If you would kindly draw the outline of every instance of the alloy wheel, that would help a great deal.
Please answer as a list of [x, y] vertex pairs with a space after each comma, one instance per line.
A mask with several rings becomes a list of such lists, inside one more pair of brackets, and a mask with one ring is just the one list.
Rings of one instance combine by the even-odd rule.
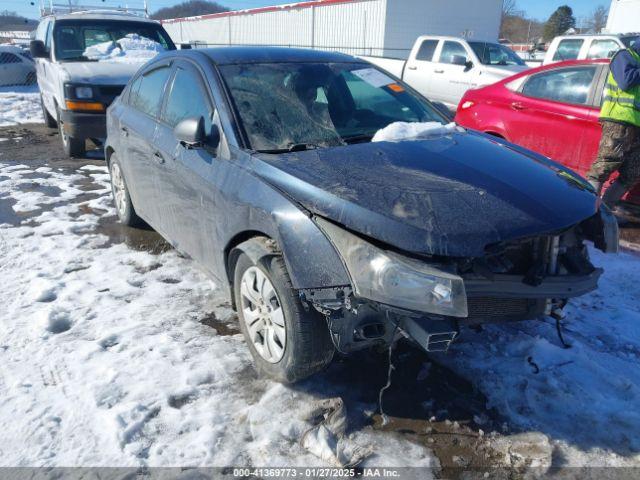
[[111, 181], [113, 188], [113, 192], [115, 204], [117, 211], [120, 216], [124, 216], [126, 212], [126, 190], [122, 173], [120, 167], [118, 163], [114, 162], [111, 166]]
[[250, 340], [261, 357], [272, 364], [280, 361], [284, 355], [286, 344], [286, 328], [283, 310], [277, 294], [273, 285], [262, 270], [255, 266], [247, 269], [242, 276], [240, 288], [241, 288], [242, 314]]

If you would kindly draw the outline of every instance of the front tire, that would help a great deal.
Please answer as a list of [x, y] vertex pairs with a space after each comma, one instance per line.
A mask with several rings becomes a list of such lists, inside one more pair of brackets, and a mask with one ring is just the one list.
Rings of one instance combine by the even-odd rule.
[[111, 181], [111, 188], [117, 215], [121, 223], [127, 226], [134, 227], [143, 225], [143, 221], [136, 213], [126, 184], [121, 166], [115, 153], [113, 153], [109, 160], [109, 169]]
[[281, 383], [294, 383], [322, 370], [331, 362], [334, 351], [327, 324], [323, 317], [315, 310], [305, 311], [297, 294], [292, 285], [282, 257], [269, 252], [263, 247], [264, 255], [256, 264], [243, 252], [238, 258], [234, 272], [234, 295], [239, 318], [240, 327], [247, 343], [257, 371]]
[[75, 158], [84, 156], [86, 152], [86, 141], [83, 139], [79, 139], [72, 137], [65, 133], [64, 129], [64, 125], [60, 118], [60, 114], [58, 111], [57, 118], [57, 123], [60, 137], [62, 141], [63, 150], [67, 156]]

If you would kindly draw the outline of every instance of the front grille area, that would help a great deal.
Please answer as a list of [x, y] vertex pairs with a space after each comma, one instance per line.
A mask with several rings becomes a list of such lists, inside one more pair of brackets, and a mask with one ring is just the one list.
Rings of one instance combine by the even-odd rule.
[[476, 297], [471, 297], [467, 299], [468, 305], [468, 315], [467, 322], [472, 323], [475, 321], [502, 321], [521, 320], [529, 318], [534, 318], [540, 315], [544, 312], [545, 302], [542, 300], [515, 298]]
[[123, 85], [102, 85], [104, 86], [99, 86], [100, 100], [106, 107], [110, 105], [114, 100], [117, 96], [121, 94], [125, 86]]
[[124, 87], [123, 85], [117, 85], [115, 86], [100, 86], [100, 92], [102, 95], [113, 96], [117, 96], [123, 91]]

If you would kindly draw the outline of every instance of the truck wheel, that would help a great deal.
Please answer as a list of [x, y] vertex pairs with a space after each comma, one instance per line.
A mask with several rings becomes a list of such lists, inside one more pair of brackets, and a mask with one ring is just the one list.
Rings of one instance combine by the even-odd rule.
[[77, 139], [66, 134], [64, 130], [64, 125], [60, 118], [60, 115], [58, 111], [57, 119], [57, 123], [60, 137], [62, 141], [63, 148], [66, 155], [70, 157], [81, 157], [85, 155], [86, 151], [86, 143], [84, 139]]
[[331, 361], [334, 351], [327, 324], [323, 317], [315, 310], [305, 311], [297, 294], [293, 288], [282, 257], [271, 253], [263, 247], [265, 255], [256, 264], [246, 253], [241, 253], [237, 261], [234, 272], [234, 295], [240, 326], [254, 361], [255, 366], [258, 372], [282, 383], [292, 383], [303, 379], [325, 368]]
[[45, 123], [45, 125], [49, 128], [55, 128], [57, 127], [57, 123], [55, 119], [50, 115], [45, 106], [44, 103], [42, 95], [41, 96], [41, 107]]
[[143, 224], [142, 219], [136, 214], [124, 177], [121, 166], [114, 152], [109, 159], [109, 168], [111, 183], [111, 188], [117, 215], [121, 223], [127, 226], [135, 227]]

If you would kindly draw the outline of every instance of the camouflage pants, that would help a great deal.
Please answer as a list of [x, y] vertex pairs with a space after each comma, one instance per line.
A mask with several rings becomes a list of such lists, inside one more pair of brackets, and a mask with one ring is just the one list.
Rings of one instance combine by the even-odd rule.
[[622, 185], [629, 188], [640, 178], [640, 128], [632, 125], [606, 121], [602, 121], [602, 134], [597, 158], [587, 174], [587, 179], [603, 183], [606, 182], [613, 172], [619, 171], [619, 179]]

